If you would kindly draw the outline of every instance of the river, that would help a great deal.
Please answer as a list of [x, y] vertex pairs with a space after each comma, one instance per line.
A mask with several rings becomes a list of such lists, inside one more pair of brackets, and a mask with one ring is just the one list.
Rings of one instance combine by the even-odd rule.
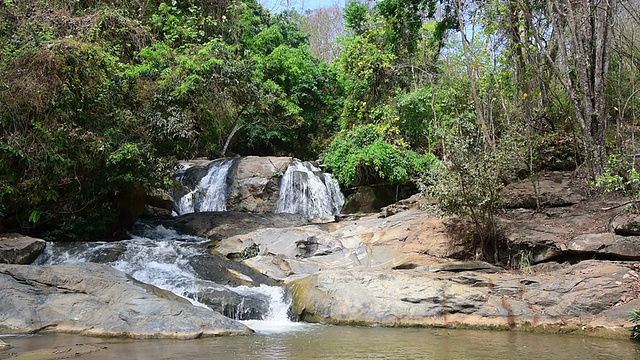
[[79, 344], [100, 344], [105, 350], [78, 357], [85, 360], [114, 359], [162, 360], [167, 359], [397, 359], [458, 359], [473, 360], [478, 359], [549, 360], [640, 359], [640, 344], [629, 340], [613, 340], [573, 335], [540, 334], [506, 331], [453, 330], [449, 329], [350, 327], [303, 324], [289, 332], [235, 337], [210, 338], [184, 341], [178, 340], [115, 340], [59, 334], [49, 334], [3, 339], [14, 347], [7, 352], [18, 354], [38, 349]]

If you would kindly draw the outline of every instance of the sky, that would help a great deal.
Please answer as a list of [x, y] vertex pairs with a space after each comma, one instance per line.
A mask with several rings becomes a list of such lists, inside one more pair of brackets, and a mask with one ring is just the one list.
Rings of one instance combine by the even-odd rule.
[[336, 3], [344, 6], [345, 0], [258, 0], [266, 8], [276, 12], [286, 8], [287, 2], [288, 2], [290, 7], [295, 7], [298, 11], [309, 10], [327, 7]]

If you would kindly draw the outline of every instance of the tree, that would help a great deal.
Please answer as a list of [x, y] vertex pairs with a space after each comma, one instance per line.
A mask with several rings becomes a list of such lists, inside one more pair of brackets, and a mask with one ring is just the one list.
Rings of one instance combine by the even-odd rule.
[[[529, 28], [534, 30], [532, 34], [550, 66], [566, 91], [574, 109], [574, 114], [582, 134], [584, 156], [592, 176], [599, 175], [604, 167], [606, 157], [605, 146], [605, 130], [609, 113], [607, 91], [612, 46], [614, 42], [612, 30], [613, 24], [620, 0], [588, 0], [580, 1], [558, 0], [547, 0], [543, 14], [545, 20], [534, 20], [531, 5], [523, 0], [518, 0], [519, 9], [523, 12]], [[548, 23], [549, 27], [537, 25]]]
[[306, 10], [300, 26], [301, 30], [309, 34], [310, 52], [316, 57], [328, 63], [332, 63], [340, 54], [340, 47], [337, 39], [344, 34], [345, 29], [342, 14], [342, 10], [339, 5], [335, 4], [328, 7], [311, 10]]

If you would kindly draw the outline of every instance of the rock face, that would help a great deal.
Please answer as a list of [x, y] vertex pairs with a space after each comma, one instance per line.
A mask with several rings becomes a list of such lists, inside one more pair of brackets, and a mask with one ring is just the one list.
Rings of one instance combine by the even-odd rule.
[[257, 248], [257, 256], [244, 260], [247, 264], [276, 279], [287, 281], [323, 270], [364, 266], [374, 268], [413, 267], [431, 264], [436, 257], [445, 257], [454, 256], [460, 249], [451, 243], [442, 220], [438, 219], [418, 210], [408, 210], [382, 220], [375, 216], [370, 216], [358, 219], [325, 224], [311, 224], [303, 227], [289, 228], [266, 228], [240, 235], [222, 239], [215, 248], [218, 253], [231, 257], [235, 254], [247, 253], [247, 249]]
[[536, 208], [536, 203], [543, 207], [548, 207], [567, 206], [575, 204], [583, 200], [584, 196], [574, 190], [570, 185], [570, 177], [569, 173], [559, 172], [552, 172], [540, 178], [532, 180], [524, 180], [507, 185], [503, 190], [501, 196], [507, 208]]
[[295, 314], [307, 321], [339, 324], [447, 326], [488, 326], [504, 328], [532, 328], [596, 333], [603, 331], [623, 337], [628, 337], [629, 310], [639, 306], [640, 264], [621, 260], [635, 259], [637, 238], [607, 233], [610, 216], [615, 215], [607, 210], [617, 201], [600, 200], [592, 203], [586, 201], [540, 212], [524, 209], [509, 210], [500, 217], [499, 226], [505, 230], [507, 250], [500, 248], [501, 259], [518, 270], [508, 270], [482, 262], [452, 261], [469, 256], [464, 251], [465, 237], [451, 231], [451, 223], [408, 205], [376, 215], [345, 217], [338, 223], [312, 224], [302, 227], [265, 228], [222, 239], [215, 248], [218, 253], [233, 258], [252, 250], [257, 255], [243, 260], [246, 264], [273, 278], [281, 280], [292, 288]]
[[43, 266], [13, 265], [0, 265], [0, 331], [11, 333], [31, 333], [43, 331], [79, 333], [84, 335], [119, 336], [137, 338], [170, 338], [187, 339], [201, 337], [252, 333], [245, 326], [218, 313], [193, 305], [171, 293], [152, 286], [140, 283], [107, 265], [84, 263], [69, 265]]
[[44, 251], [46, 244], [44, 240], [29, 237], [13, 233], [7, 234], [0, 234], [0, 263], [17, 264], [30, 264]]
[[[421, 269], [388, 271], [360, 269], [324, 271], [292, 282], [295, 310], [303, 319], [328, 323], [361, 323], [387, 325], [445, 325], [470, 324], [511, 328], [552, 326], [561, 327], [577, 327], [596, 323], [631, 293], [636, 273], [623, 264], [589, 261], [571, 267], [556, 274], [521, 275], [472, 271], [434, 273]], [[607, 325], [620, 328], [628, 325], [624, 318], [619, 318]]]
[[280, 179], [293, 159], [289, 157], [264, 157], [250, 156], [241, 158], [238, 163], [233, 181], [230, 187], [230, 192], [228, 200], [228, 210], [233, 211], [261, 213], [267, 213], [272, 212], [275, 207], [279, 194]]

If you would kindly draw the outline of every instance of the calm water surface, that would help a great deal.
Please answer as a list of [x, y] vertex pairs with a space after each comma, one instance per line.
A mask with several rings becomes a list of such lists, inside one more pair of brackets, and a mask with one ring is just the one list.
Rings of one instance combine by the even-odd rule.
[[83, 343], [100, 344], [107, 347], [103, 351], [80, 357], [80, 359], [135, 359], [148, 360], [175, 359], [355, 359], [485, 359], [544, 360], [640, 359], [640, 345], [630, 340], [611, 340], [577, 336], [465, 330], [345, 327], [308, 325], [297, 331], [281, 334], [258, 334], [249, 336], [214, 338], [184, 341], [174, 340], [111, 340], [70, 335], [51, 334], [20, 338], [2, 338], [14, 347], [8, 352], [18, 353], [50, 347]]

